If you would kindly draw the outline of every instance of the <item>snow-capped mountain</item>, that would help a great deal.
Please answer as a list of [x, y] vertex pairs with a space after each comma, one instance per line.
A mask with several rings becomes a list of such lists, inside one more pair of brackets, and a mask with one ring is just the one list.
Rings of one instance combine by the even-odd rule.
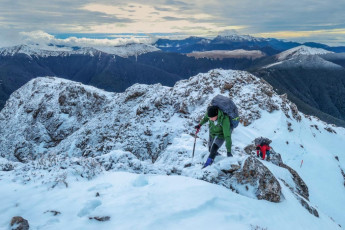
[[[28, 215], [33, 226], [49, 229], [62, 228], [73, 221], [75, 228], [91, 229], [101, 225], [90, 220], [102, 216], [110, 221], [103, 224], [104, 230], [115, 225], [121, 229], [132, 229], [135, 222], [137, 229], [175, 229], [177, 225], [181, 229], [210, 229], [209, 217], [215, 219], [214, 230], [230, 226], [241, 229], [341, 229], [338, 224], [345, 225], [342, 213], [344, 204], [345, 156], [341, 149], [345, 139], [345, 129], [333, 126], [299, 112], [296, 106], [283, 95], [277, 95], [269, 84], [244, 71], [214, 70], [176, 83], [174, 87], [135, 84], [123, 93], [111, 93], [70, 81], [52, 77], [34, 79], [13, 93], [0, 114], [0, 152], [2, 157], [0, 163], [0, 187], [5, 195], [4, 205], [6, 212], [0, 212], [0, 227], [6, 226], [11, 215]], [[225, 148], [220, 149], [221, 156], [217, 156], [214, 165], [201, 169], [207, 155], [208, 128], [204, 125], [197, 141], [195, 155], [192, 159], [194, 126], [201, 120], [211, 99], [218, 94], [231, 97], [239, 108], [241, 123], [232, 133], [233, 158], [227, 158]], [[273, 150], [272, 161], [261, 161], [250, 155], [256, 155], [253, 140], [260, 136], [271, 138]], [[39, 201], [35, 195], [30, 199], [18, 199], [17, 192], [32, 194], [42, 190], [42, 186], [51, 190]], [[63, 214], [53, 217], [47, 214], [40, 219], [36, 213], [43, 213], [50, 210], [56, 210]], [[48, 207], [42, 200], [47, 201], [55, 197]], [[216, 185], [211, 185], [193, 179], [203, 180]], [[135, 175], [118, 171], [151, 175]]]
[[314, 48], [303, 45], [288, 50], [281, 53], [277, 55], [276, 56], [279, 61], [282, 61], [298, 57], [308, 55], [319, 55], [324, 54], [335, 53], [324, 49], [318, 48]]
[[50, 46], [34, 45], [21, 45], [10, 47], [0, 48], [0, 55], [5, 56], [13, 56], [17, 54], [24, 54], [29, 56], [42, 57], [59, 56], [82, 55], [98, 56], [101, 52], [111, 54], [123, 57], [136, 56], [146, 53], [151, 52], [159, 51], [159, 49], [153, 46], [144, 44], [138, 44], [134, 43], [132, 44], [127, 44], [123, 46], [107, 46], [85, 47], [79, 47], [57, 46], [50, 43]]
[[322, 68], [327, 69], [343, 69], [343, 67], [339, 65], [329, 61], [323, 59], [321, 55], [333, 54], [333, 52], [318, 48], [314, 48], [308, 47], [303, 45], [303, 46], [296, 47], [275, 55], [275, 62], [271, 64], [265, 66], [262, 68], [283, 68], [287, 69], [300, 67], [310, 69], [318, 69]]
[[273, 39], [269, 38], [254, 37], [250, 35], [242, 35], [232, 34], [230, 35], [219, 35], [213, 40], [218, 41], [224, 41], [241, 42], [257, 42], [270, 41]]

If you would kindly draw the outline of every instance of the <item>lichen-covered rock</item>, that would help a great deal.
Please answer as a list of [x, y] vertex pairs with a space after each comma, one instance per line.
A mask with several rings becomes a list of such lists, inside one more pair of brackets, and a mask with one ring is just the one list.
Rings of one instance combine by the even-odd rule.
[[239, 184], [245, 185], [247, 184], [255, 188], [255, 194], [258, 199], [262, 199], [273, 202], [279, 202], [281, 199], [281, 187], [278, 181], [266, 166], [265, 166], [258, 160], [254, 157], [250, 156], [245, 161], [241, 171], [236, 172], [234, 176]]

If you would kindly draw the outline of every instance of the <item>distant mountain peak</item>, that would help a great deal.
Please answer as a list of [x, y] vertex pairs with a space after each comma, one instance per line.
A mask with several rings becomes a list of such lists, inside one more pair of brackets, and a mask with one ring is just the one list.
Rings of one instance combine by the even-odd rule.
[[264, 41], [269, 40], [271, 39], [255, 37], [250, 35], [242, 35], [232, 34], [230, 35], [219, 35], [213, 40], [227, 40], [237, 42], [249, 41], [253, 42], [257, 41]]
[[317, 55], [333, 53], [333, 52], [325, 50], [326, 49], [317, 48], [313, 48], [308, 46], [302, 45], [285, 51], [277, 55], [277, 59], [280, 61], [287, 60], [292, 58], [297, 57], [304, 55]]

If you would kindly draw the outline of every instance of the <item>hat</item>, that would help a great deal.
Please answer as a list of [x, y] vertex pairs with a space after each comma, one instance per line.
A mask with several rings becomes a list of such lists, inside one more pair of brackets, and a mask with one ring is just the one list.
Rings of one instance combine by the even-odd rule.
[[210, 118], [217, 116], [218, 114], [218, 107], [214, 106], [209, 106], [208, 109], [208, 117], [212, 117]]

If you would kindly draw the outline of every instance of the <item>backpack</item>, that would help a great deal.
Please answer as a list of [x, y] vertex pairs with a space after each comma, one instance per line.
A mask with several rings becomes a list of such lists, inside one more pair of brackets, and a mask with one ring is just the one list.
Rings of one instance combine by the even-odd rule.
[[212, 99], [211, 104], [212, 106], [216, 106], [224, 113], [229, 116], [230, 120], [230, 127], [231, 131], [238, 126], [240, 120], [237, 107], [231, 99], [227, 97], [220, 95], [218, 95]]
[[262, 137], [259, 137], [254, 140], [255, 146], [261, 145], [261, 146], [265, 145], [269, 145], [272, 141], [270, 139]]

